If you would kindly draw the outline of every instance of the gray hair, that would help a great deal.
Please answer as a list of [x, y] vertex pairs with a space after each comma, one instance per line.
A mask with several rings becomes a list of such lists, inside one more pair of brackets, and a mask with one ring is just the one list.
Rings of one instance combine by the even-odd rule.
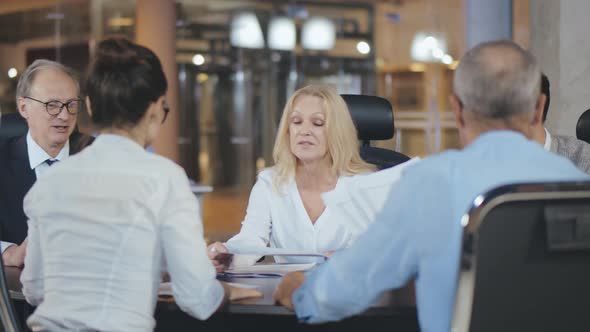
[[534, 111], [536, 102], [540, 93], [540, 80], [541, 74], [539, 66], [534, 56], [511, 41], [493, 41], [480, 44], [470, 50], [463, 56], [455, 73], [453, 81], [454, 92], [461, 102], [464, 110], [478, 113], [487, 118], [507, 118], [513, 115]]
[[60, 63], [54, 61], [43, 59], [38, 59], [28, 66], [19, 79], [17, 84], [16, 97], [17, 106], [20, 97], [30, 96], [31, 89], [34, 79], [36, 75], [40, 70], [49, 68], [61, 71], [66, 74], [75, 82], [77, 89], [77, 95], [80, 91], [80, 85], [76, 73], [70, 68], [65, 66]]

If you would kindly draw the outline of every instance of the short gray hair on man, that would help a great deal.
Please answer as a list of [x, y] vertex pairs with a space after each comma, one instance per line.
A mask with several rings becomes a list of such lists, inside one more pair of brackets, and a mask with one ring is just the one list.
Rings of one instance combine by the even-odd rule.
[[80, 92], [80, 86], [77, 75], [71, 68], [67, 67], [60, 63], [54, 61], [43, 59], [36, 59], [32, 64], [28, 66], [19, 79], [17, 84], [16, 95], [16, 101], [18, 106], [18, 101], [20, 97], [30, 96], [31, 89], [34, 79], [36, 75], [40, 70], [49, 68], [61, 71], [68, 75], [75, 82], [77, 89], [77, 96]]
[[487, 118], [498, 119], [534, 111], [536, 102], [540, 93], [540, 79], [541, 75], [540, 68], [534, 56], [513, 42], [509, 41], [492, 41], [477, 45], [466, 53], [461, 60], [455, 72], [453, 82], [454, 92], [461, 102], [464, 111], [475, 112]]

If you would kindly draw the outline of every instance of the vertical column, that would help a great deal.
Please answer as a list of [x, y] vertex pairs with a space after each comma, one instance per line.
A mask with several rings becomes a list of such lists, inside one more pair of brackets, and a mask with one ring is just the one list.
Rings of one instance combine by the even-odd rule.
[[486, 0], [465, 0], [465, 22], [466, 42], [467, 50], [479, 43], [492, 40], [505, 39], [509, 40], [512, 39], [512, 0], [496, 0], [492, 1]]
[[588, 86], [590, 86], [590, 62], [590, 45], [587, 41], [587, 36], [589, 24], [587, 15], [590, 11], [590, 2], [586, 0], [553, 1], [547, 0], [530, 0], [529, 6], [530, 14], [530, 45], [532, 53], [536, 56], [540, 63], [542, 70], [549, 77], [551, 88], [551, 101], [547, 119], [545, 126], [554, 134], [560, 135], [575, 136], [575, 127], [578, 119], [582, 112], [590, 107], [590, 98], [588, 98]]
[[175, 57], [176, 53], [176, 9], [174, 0], [136, 0], [136, 42], [149, 48], [155, 52], [161, 61], [168, 82], [167, 101], [172, 111], [169, 114], [166, 122], [163, 126], [158, 137], [153, 145], [155, 151], [159, 154], [179, 163], [179, 152], [178, 139], [179, 125], [178, 90], [177, 69]]

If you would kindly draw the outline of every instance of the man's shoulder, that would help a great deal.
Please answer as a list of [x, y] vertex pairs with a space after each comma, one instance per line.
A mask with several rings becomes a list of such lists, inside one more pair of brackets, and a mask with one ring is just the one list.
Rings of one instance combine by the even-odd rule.
[[584, 141], [577, 139], [576, 137], [570, 136], [556, 135], [552, 136], [552, 141], [554, 141], [557, 148], [560, 149], [574, 148], [577, 149], [590, 149], [590, 144]]
[[578, 139], [574, 137], [566, 136], [552, 136], [552, 142], [551, 151], [555, 152], [562, 155], [569, 157], [576, 157], [590, 159], [590, 144], [584, 141]]
[[584, 141], [578, 139], [574, 137], [562, 136], [554, 136], [552, 143], [552, 151], [557, 153], [570, 159], [579, 168], [588, 173], [590, 173], [590, 144]]

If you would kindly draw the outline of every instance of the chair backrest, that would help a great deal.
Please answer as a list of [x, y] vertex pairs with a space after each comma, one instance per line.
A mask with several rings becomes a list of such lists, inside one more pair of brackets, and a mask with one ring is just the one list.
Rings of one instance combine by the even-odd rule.
[[10, 332], [17, 332], [21, 331], [19, 321], [18, 321], [16, 312], [13, 306], [8, 285], [6, 279], [4, 269], [4, 265], [2, 259], [2, 255], [0, 255], [0, 319], [2, 323], [2, 327], [1, 331]]
[[576, 136], [577, 138], [586, 142], [590, 144], [590, 108], [583, 113], [581, 115], [578, 120], [576, 128]]
[[13, 137], [20, 136], [26, 134], [28, 127], [26, 120], [17, 112], [13, 112], [15, 113], [2, 114], [0, 121], [0, 139]]
[[464, 229], [459, 279], [453, 324], [453, 331], [587, 331], [590, 325], [590, 316], [587, 311], [590, 306], [590, 181], [582, 182], [536, 183], [501, 186], [477, 197], [470, 211], [461, 219]]
[[393, 138], [395, 129], [392, 105], [388, 100], [377, 96], [361, 95], [343, 94], [342, 97], [345, 101], [357, 130], [358, 139], [362, 141], [362, 146], [360, 152], [362, 158], [367, 162], [375, 165], [380, 169], [388, 168], [404, 162], [410, 159], [408, 156], [395, 151], [381, 148], [373, 147], [369, 144], [373, 140], [385, 140]]

